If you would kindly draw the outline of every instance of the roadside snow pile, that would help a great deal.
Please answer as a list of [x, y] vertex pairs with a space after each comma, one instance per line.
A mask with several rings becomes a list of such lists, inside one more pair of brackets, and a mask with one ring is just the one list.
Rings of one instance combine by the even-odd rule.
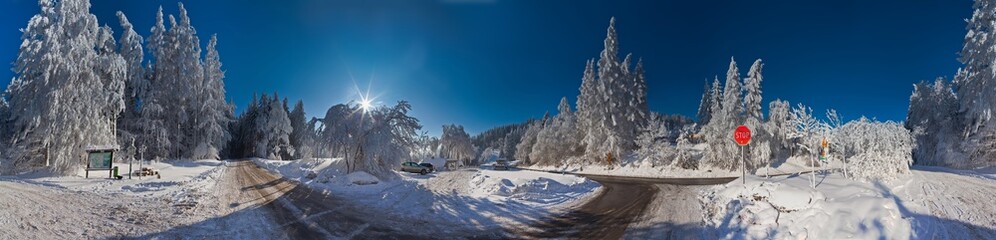
[[278, 173], [285, 178], [296, 181], [305, 183], [316, 180], [323, 182], [328, 182], [330, 178], [333, 178], [343, 172], [344, 167], [339, 159], [318, 158], [314, 159], [296, 160], [273, 160], [254, 158], [252, 160], [259, 166], [273, 172]]
[[819, 185], [815, 190], [810, 187], [810, 175], [773, 177], [769, 180], [762, 177], [748, 176], [746, 185], [739, 179], [725, 185], [720, 185], [704, 191], [700, 199], [703, 208], [704, 220], [709, 234], [715, 234], [714, 238], [731, 239], [770, 239], [807, 238], [838, 239], [899, 239], [910, 238], [912, 231], [910, 219], [904, 218], [897, 202], [883, 189], [873, 184], [850, 180], [835, 174], [831, 175], [818, 176]]
[[377, 184], [380, 180], [376, 177], [366, 172], [362, 171], [357, 171], [359, 172], [354, 172], [346, 175], [346, 179], [348, 179], [348, 182], [353, 184], [360, 185], [364, 185]]
[[561, 175], [529, 171], [504, 171], [480, 170], [469, 181], [471, 195], [477, 197], [503, 197], [539, 205], [558, 204], [577, 199], [597, 189], [600, 185], [588, 179], [571, 175]]

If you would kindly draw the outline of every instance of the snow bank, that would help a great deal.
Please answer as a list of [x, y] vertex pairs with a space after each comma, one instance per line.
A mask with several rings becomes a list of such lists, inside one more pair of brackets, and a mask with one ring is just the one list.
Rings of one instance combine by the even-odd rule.
[[810, 187], [810, 174], [767, 178], [748, 176], [746, 185], [742, 184], [740, 179], [704, 191], [701, 199], [705, 224], [717, 238], [779, 239], [796, 238], [845, 239], [902, 239], [911, 237], [911, 222], [902, 215], [895, 199], [888, 197], [889, 193], [873, 184], [846, 179], [839, 175], [818, 176], [819, 184], [815, 190]]
[[346, 175], [346, 179], [348, 179], [348, 182], [353, 184], [360, 185], [365, 185], [376, 184], [381, 181], [374, 176], [366, 172], [362, 171], [359, 171]]
[[530, 171], [503, 171], [481, 170], [476, 172], [469, 182], [471, 196], [486, 198], [504, 198], [522, 201], [532, 204], [541, 205], [559, 204], [577, 199], [597, 189], [600, 185], [586, 178], [569, 175], [561, 175]]
[[313, 181], [318, 181], [327, 182], [332, 178], [345, 174], [345, 163], [339, 158], [329, 159], [331, 158], [322, 158], [298, 160], [273, 160], [254, 158], [251, 160], [261, 167], [278, 174], [290, 180], [307, 183]]

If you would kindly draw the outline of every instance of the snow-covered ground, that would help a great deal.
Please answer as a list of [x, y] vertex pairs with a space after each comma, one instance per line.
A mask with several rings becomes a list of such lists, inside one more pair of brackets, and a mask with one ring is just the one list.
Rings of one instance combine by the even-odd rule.
[[[665, 166], [655, 167], [648, 164], [640, 164], [640, 162], [619, 166], [606, 166], [602, 165], [590, 166], [571, 165], [559, 166], [536, 166], [520, 167], [534, 170], [562, 172], [599, 175], [622, 176], [656, 178], [689, 178], [730, 177], [741, 177], [741, 172], [715, 168], [707, 166], [694, 170], [678, 168], [670, 166]], [[770, 168], [763, 167], [755, 171], [753, 174], [758, 175], [765, 175], [766, 173], [772, 175], [810, 171], [807, 160], [800, 158], [790, 158], [784, 162], [776, 164]], [[817, 169], [840, 168], [840, 166], [832, 164]]]
[[578, 176], [528, 171], [497, 171], [473, 168], [467, 168], [450, 171], [440, 171], [426, 175], [398, 172], [398, 179], [379, 179], [364, 172], [344, 173], [344, 167], [339, 159], [324, 159], [285, 161], [254, 159], [257, 164], [282, 175], [286, 178], [303, 183], [313, 188], [327, 190], [332, 194], [365, 206], [370, 206], [370, 211], [379, 211], [394, 218], [405, 219], [429, 226], [429, 232], [445, 233], [467, 229], [491, 230], [512, 224], [528, 223], [582, 201], [587, 197], [594, 196], [600, 185], [590, 180]]
[[996, 195], [996, 181], [991, 173], [987, 174], [973, 171], [939, 171], [936, 167], [930, 171], [918, 171], [896, 180], [884, 182], [864, 182], [843, 178], [841, 174], [817, 175], [818, 185], [816, 189], [810, 188], [810, 174], [767, 178], [748, 175], [745, 185], [739, 179], [727, 184], [710, 188], [702, 192], [701, 200], [706, 230], [710, 238], [784, 239], [789, 238], [850, 239], [895, 239], [918, 238], [963, 239], [991, 239], [996, 237], [996, 208], [992, 204], [992, 196]]
[[91, 238], [132, 237], [150, 235], [175, 227], [201, 221], [215, 215], [207, 211], [195, 211], [201, 203], [209, 200], [217, 179], [223, 171], [223, 163], [215, 160], [181, 161], [169, 163], [154, 163], [147, 165], [160, 171], [162, 178], [150, 177], [127, 179], [127, 165], [117, 165], [122, 168], [121, 174], [126, 177], [122, 180], [107, 179], [107, 171], [90, 172], [90, 178], [85, 178], [82, 170], [76, 176], [54, 176], [42, 173], [0, 177], [0, 188], [4, 192], [0, 196], [0, 239], [10, 239], [31, 236], [38, 238]]

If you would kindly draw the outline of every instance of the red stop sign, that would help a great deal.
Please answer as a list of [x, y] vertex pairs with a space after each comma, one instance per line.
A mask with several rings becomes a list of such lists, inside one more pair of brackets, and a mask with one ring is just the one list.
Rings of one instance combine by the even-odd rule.
[[751, 137], [751, 132], [749, 128], [743, 125], [739, 125], [734, 132], [733, 137], [737, 144], [743, 146], [747, 145], [750, 141]]

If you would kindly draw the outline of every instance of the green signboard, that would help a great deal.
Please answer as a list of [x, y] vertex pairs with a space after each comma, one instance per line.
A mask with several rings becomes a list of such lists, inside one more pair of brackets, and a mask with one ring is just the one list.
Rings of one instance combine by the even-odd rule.
[[111, 168], [112, 156], [112, 152], [90, 152], [88, 158], [89, 156], [89, 168], [94, 169], [107, 169]]

